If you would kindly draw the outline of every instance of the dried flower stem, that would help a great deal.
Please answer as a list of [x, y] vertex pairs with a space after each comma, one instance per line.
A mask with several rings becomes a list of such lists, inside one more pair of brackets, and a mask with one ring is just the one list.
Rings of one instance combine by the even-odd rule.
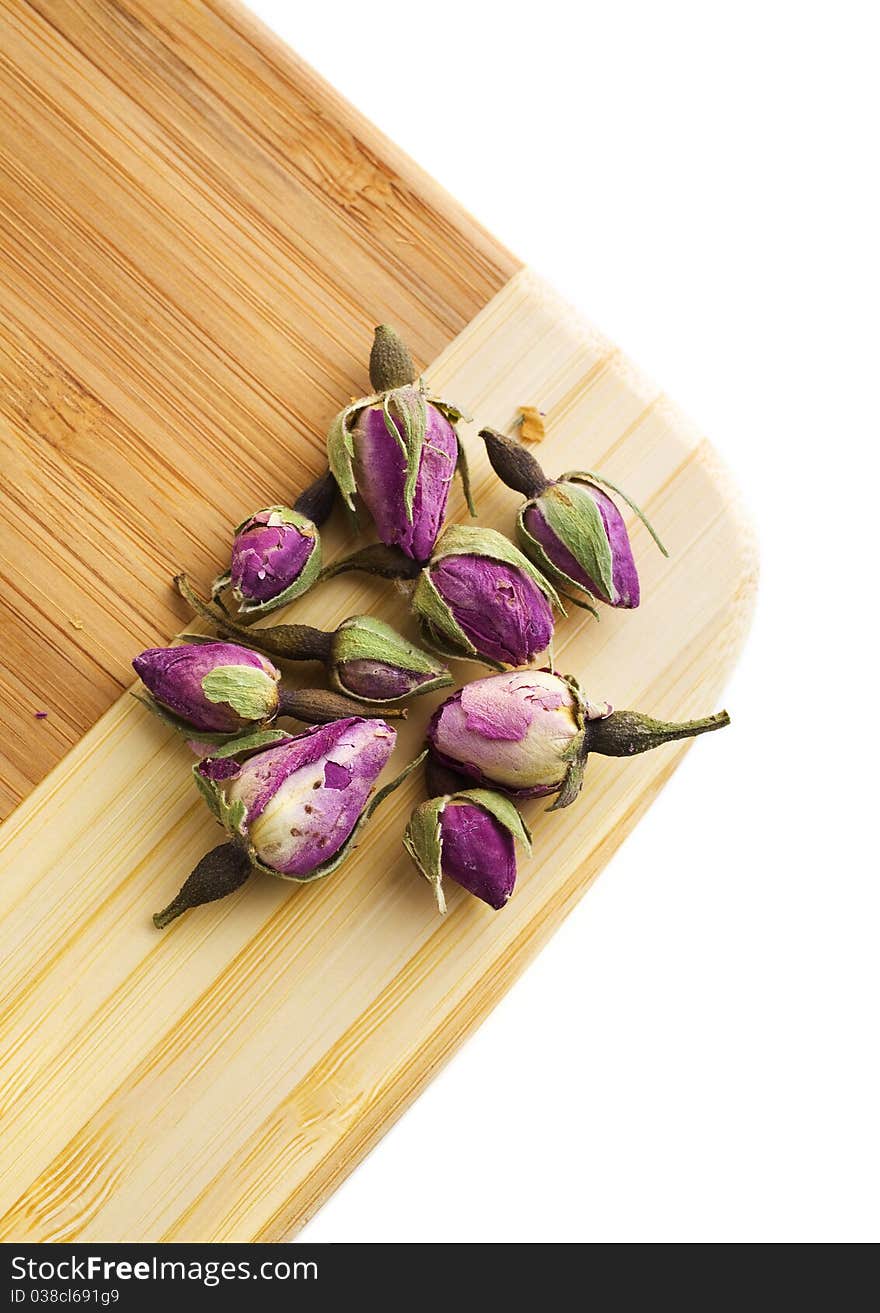
[[667, 742], [693, 737], [725, 727], [731, 722], [726, 710], [705, 718], [682, 723], [662, 722], [633, 711], [620, 711], [600, 720], [590, 722], [587, 727], [588, 751], [610, 756], [630, 756], [651, 750]]

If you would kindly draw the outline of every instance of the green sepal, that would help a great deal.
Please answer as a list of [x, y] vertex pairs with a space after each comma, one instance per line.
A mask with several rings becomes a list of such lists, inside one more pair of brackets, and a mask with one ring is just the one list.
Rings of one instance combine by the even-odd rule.
[[[565, 592], [560, 586], [559, 589], [559, 595], [568, 603], [580, 609], [587, 610], [598, 622], [601, 619], [599, 610], [589, 602]], [[586, 596], [592, 596], [585, 589]]]
[[379, 806], [404, 783], [407, 778], [423, 763], [428, 754], [428, 750], [426, 747], [416, 758], [412, 759], [394, 779], [380, 788], [370, 801], [365, 812], [366, 818], [370, 819]]
[[218, 792], [213, 783], [199, 774], [197, 768], [193, 768], [193, 778], [200, 793], [215, 817], [220, 822], [221, 816]]
[[[217, 751], [210, 753], [210, 758], [214, 760], [251, 753], [293, 738], [294, 736], [281, 729], [259, 729], [231, 737], [227, 736], [226, 741], [220, 744]], [[207, 741], [207, 736], [192, 736], [198, 742]]]
[[580, 732], [574, 737], [561, 756], [569, 762], [559, 790], [554, 801], [546, 810], [556, 811], [573, 803], [581, 791], [587, 756], [587, 724], [590, 713], [598, 710], [587, 699], [577, 679], [569, 674], [559, 676], [569, 688], [574, 699], [574, 711], [577, 724]]
[[554, 801], [546, 810], [550, 812], [559, 810], [570, 805], [575, 801], [581, 792], [587, 759], [587, 753], [580, 750], [577, 755], [570, 763], [563, 779], [562, 785]]
[[[239, 800], [231, 804], [227, 801], [225, 793], [219, 783], [200, 774], [198, 764], [192, 768], [192, 775], [197, 787], [213, 813], [230, 837], [239, 841], [245, 839], [244, 824], [247, 812], [245, 804]], [[227, 752], [219, 755], [233, 755]], [[252, 853], [249, 847], [249, 858]]]
[[241, 836], [244, 832], [244, 824], [247, 812], [246, 805], [240, 800], [236, 800], [233, 804], [228, 804], [224, 795], [221, 799], [220, 814], [221, 823], [230, 835]]
[[561, 675], [557, 676], [569, 687], [575, 702], [575, 714], [579, 727], [583, 728], [587, 719], [587, 710], [590, 705], [577, 678], [572, 675]]
[[[535, 502], [548, 526], [569, 551], [588, 576], [603, 591], [602, 600], [610, 600], [614, 594], [612, 553], [599, 505], [586, 493], [581, 494], [576, 502], [563, 489], [561, 483], [552, 483]], [[566, 581], [581, 591], [586, 591], [578, 581], [566, 575]], [[556, 574], [564, 574], [557, 566]]]
[[131, 695], [158, 719], [185, 738], [192, 739], [198, 736], [199, 741], [222, 743], [229, 738], [230, 734], [214, 733], [206, 734], [196, 729], [188, 722], [179, 717], [159, 703], [149, 694], [143, 695], [132, 691]]
[[[427, 408], [424, 393], [417, 387], [409, 385], [386, 392], [383, 398], [383, 411], [387, 429], [400, 445], [406, 458], [406, 476], [404, 486], [404, 504], [408, 521], [412, 524], [414, 497], [427, 426]], [[395, 415], [399, 418], [403, 431], [402, 437], [395, 421]]]
[[327, 433], [327, 451], [329, 467], [335, 479], [344, 503], [350, 512], [354, 513], [355, 509], [353, 498], [356, 493], [356, 485], [353, 468], [354, 446], [351, 430], [351, 417], [356, 416], [363, 409], [382, 400], [379, 393], [358, 399], [342, 410], [334, 418]]
[[470, 788], [454, 793], [452, 799], [465, 799], [474, 803], [490, 813], [523, 847], [528, 855], [532, 854], [532, 835], [514, 802], [495, 790], [479, 788]]
[[471, 422], [471, 417], [467, 415], [458, 407], [452, 403], [427, 392], [426, 401], [446, 419], [452, 427], [455, 435], [457, 447], [456, 468], [462, 483], [463, 492], [470, 515], [475, 518], [477, 514], [472, 492], [467, 454], [456, 426], [460, 421]]
[[442, 797], [429, 800], [419, 805], [412, 813], [403, 835], [403, 845], [418, 869], [432, 886], [440, 913], [445, 914], [447, 908], [442, 885], [442, 871], [441, 867], [442, 843], [440, 820], [448, 799]]
[[561, 476], [561, 481], [570, 481], [602, 484], [620, 497], [641, 520], [663, 555], [668, 558], [669, 554], [650, 521], [638, 505], [617, 485], [598, 473], [590, 471], [571, 471]]
[[274, 716], [278, 706], [278, 682], [261, 667], [229, 664], [217, 666], [202, 677], [201, 684], [202, 691], [210, 703], [227, 705], [246, 722], [264, 721]]
[[[132, 692], [132, 696], [160, 720], [188, 741], [223, 746], [252, 736], [252, 731], [206, 732], [201, 730], [179, 717], [156, 701], [150, 694], [144, 695]], [[268, 731], [261, 731], [271, 735], [278, 734], [284, 735], [284, 731]], [[212, 756], [222, 755], [213, 752]]]
[[411, 599], [411, 607], [418, 621], [423, 638], [443, 656], [480, 661], [499, 669], [504, 668], [481, 657], [455, 619], [451, 609], [439, 593], [430, 576], [430, 568], [425, 568], [420, 575]]
[[367, 614], [346, 618], [337, 628], [333, 636], [332, 655], [335, 662], [363, 659], [377, 660], [419, 673], [428, 674], [438, 673], [438, 665], [424, 650], [406, 640], [399, 632], [383, 621]]
[[211, 600], [218, 605], [222, 606], [221, 595], [229, 586], [231, 582], [231, 572], [228, 570], [215, 577], [211, 586]]
[[459, 422], [472, 422], [472, 417], [467, 414], [456, 405], [445, 399], [436, 396], [429, 391], [426, 394], [426, 401], [443, 415], [453, 427]]
[[468, 462], [466, 452], [460, 436], [456, 431], [457, 453], [457, 461], [456, 468], [462, 483], [463, 492], [470, 515], [476, 518], [477, 512], [472, 494]]
[[432, 553], [431, 564], [451, 555], [469, 555], [480, 556], [508, 564], [524, 573], [542, 592], [553, 607], [565, 615], [565, 610], [553, 585], [529, 559], [503, 534], [490, 528], [466, 525], [450, 525], [441, 535]]
[[435, 629], [433, 625], [421, 617], [417, 617], [417, 622], [422, 639], [429, 648], [440, 656], [452, 660], [468, 660], [497, 672], [502, 672], [509, 668], [503, 664], [485, 655], [473, 654], [461, 650], [455, 646]]
[[591, 604], [571, 595], [566, 589], [572, 587], [588, 597], [594, 596], [582, 584], [558, 568], [546, 553], [542, 543], [531, 535], [525, 523], [525, 512], [536, 503], [532, 500], [522, 504], [517, 515], [517, 538], [523, 551], [547, 579], [553, 581], [561, 597], [582, 609], [587, 609], [599, 620], [599, 611]]

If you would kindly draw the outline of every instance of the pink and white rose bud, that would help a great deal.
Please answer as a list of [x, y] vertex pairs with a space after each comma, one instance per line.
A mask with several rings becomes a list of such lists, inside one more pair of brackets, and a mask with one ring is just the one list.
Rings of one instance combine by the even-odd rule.
[[723, 727], [730, 722], [726, 712], [684, 723], [660, 722], [635, 711], [613, 711], [610, 705], [589, 702], [573, 678], [544, 671], [522, 671], [495, 675], [472, 682], [448, 698], [433, 715], [427, 735], [431, 753], [447, 767], [490, 788], [496, 788], [518, 798], [558, 795], [551, 811], [569, 805], [579, 794], [589, 752], [612, 756], [628, 756], [647, 751], [670, 741], [692, 737]]
[[349, 719], [316, 727], [242, 761], [237, 773], [220, 784], [228, 805], [243, 804], [245, 812], [241, 828], [260, 863], [278, 875], [305, 880], [336, 857], [353, 832], [376, 781], [394, 749], [397, 733], [381, 719]]
[[253, 870], [299, 883], [314, 881], [330, 874], [344, 861], [374, 810], [421, 761], [424, 755], [411, 762], [397, 778], [374, 794], [376, 782], [395, 746], [396, 732], [381, 719], [350, 717], [312, 728], [296, 736], [280, 736], [272, 746], [264, 747], [265, 733], [258, 733], [226, 746], [194, 768], [194, 778], [209, 807], [228, 835], [228, 841], [212, 850], [198, 864], [170, 904], [152, 919], [161, 929], [186, 910], [225, 896], [243, 884]]

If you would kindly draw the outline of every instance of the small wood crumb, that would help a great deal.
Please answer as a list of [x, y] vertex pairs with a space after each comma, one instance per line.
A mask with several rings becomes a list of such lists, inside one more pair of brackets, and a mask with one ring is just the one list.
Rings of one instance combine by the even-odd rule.
[[78, 631], [84, 630], [84, 622], [77, 616], [75, 616], [70, 618], [71, 627]]
[[537, 443], [542, 442], [546, 436], [546, 430], [544, 422], [545, 413], [532, 406], [522, 406], [519, 422], [521, 440], [526, 442]]

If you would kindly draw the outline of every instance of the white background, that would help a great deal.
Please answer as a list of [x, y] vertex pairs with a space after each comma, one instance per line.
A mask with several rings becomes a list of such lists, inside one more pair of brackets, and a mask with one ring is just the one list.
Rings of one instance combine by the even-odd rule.
[[878, 752], [877, 659], [878, 459], [878, 139], [877, 10], [873, 4], [608, 2], [296, 4], [250, 0], [258, 13], [520, 256], [550, 279], [696, 418], [736, 471], [760, 530], [763, 574], [757, 622], [726, 701], [735, 725], [706, 752], [695, 751], [589, 894], [487, 1022], [302, 1234], [306, 1241], [831, 1241], [878, 1240]]

